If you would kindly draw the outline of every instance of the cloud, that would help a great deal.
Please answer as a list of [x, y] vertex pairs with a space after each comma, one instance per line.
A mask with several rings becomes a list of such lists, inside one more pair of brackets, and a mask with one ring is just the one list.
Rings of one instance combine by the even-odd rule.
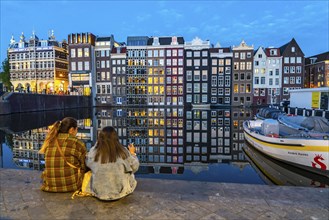
[[308, 16], [314, 16], [316, 18], [320, 17], [318, 16], [323, 16], [327, 19], [328, 19], [329, 3], [327, 0], [326, 7], [323, 6], [323, 4], [315, 4], [319, 2], [315, 2], [314, 3], [304, 6], [302, 11], [301, 9], [301, 13], [302, 13]]
[[190, 34], [194, 34], [199, 32], [199, 28], [195, 27], [187, 27], [186, 30], [187, 33]]
[[296, 11], [289, 11], [283, 14], [285, 15], [282, 16], [290, 18], [291, 17], [295, 17], [296, 13]]
[[180, 13], [173, 9], [162, 9], [157, 12], [161, 15], [161, 16], [166, 17], [173, 19], [179, 19], [183, 18], [183, 14]]
[[158, 1], [156, 2], [158, 6], [163, 8], [166, 7], [166, 2], [164, 1]]
[[196, 14], [203, 13], [208, 10], [207, 9], [207, 8], [201, 5], [196, 6], [198, 7], [194, 7], [193, 12]]
[[203, 32], [211, 33], [212, 32], [218, 32], [220, 30], [221, 26], [216, 24], [214, 25], [209, 24], [205, 24], [204, 26], [203, 24]]
[[151, 16], [150, 14], [146, 14], [142, 15], [138, 15], [136, 18], [137, 21], [139, 22], [143, 22], [148, 20], [152, 17]]
[[212, 16], [211, 20], [214, 21], [219, 21], [221, 18], [221, 16], [217, 15], [213, 15], [215, 16]]
[[275, 18], [274, 17], [271, 13], [271, 11], [264, 11], [264, 14], [267, 14], [261, 18], [264, 20], [271, 19]]

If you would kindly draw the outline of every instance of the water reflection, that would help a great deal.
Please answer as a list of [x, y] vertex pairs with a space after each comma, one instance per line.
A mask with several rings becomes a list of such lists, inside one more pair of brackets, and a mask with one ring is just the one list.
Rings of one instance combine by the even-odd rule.
[[266, 183], [270, 185], [278, 185], [297, 186], [316, 187], [320, 187], [324, 188], [329, 187], [329, 180], [327, 177], [314, 174], [279, 161], [271, 158], [268, 156], [263, 154], [246, 142], [244, 148], [247, 158], [252, 164], [252, 165]]
[[186, 109], [179, 107], [172, 107], [170, 108], [140, 108], [118, 109], [95, 109], [95, 112], [93, 121], [96, 121], [95, 134], [103, 127], [110, 125], [116, 127], [124, 145], [133, 142], [137, 148], [137, 152], [142, 163], [157, 163], [174, 164], [197, 163], [224, 162], [247, 162], [243, 155], [242, 148], [244, 141], [242, 129], [242, 121], [252, 116], [252, 109], [233, 109], [229, 108], [225, 109]]
[[[154, 108], [108, 108], [78, 109], [67, 111], [46, 112], [0, 116], [0, 127], [1, 161], [2, 167], [26, 168], [40, 170], [44, 169], [44, 157], [37, 153], [46, 137], [47, 126], [64, 117], [69, 116], [77, 118], [79, 129], [78, 137], [84, 141], [89, 149], [94, 145], [98, 132], [105, 126], [113, 126], [117, 129], [122, 145], [134, 142], [141, 165], [137, 175], [144, 177], [206, 181], [265, 184], [265, 182], [249, 163], [243, 151], [244, 141], [242, 126], [243, 121], [252, 117], [257, 109], [237, 108], [209, 109], [189, 109], [178, 107]], [[11, 156], [13, 165], [5, 164]], [[8, 151], [12, 152], [10, 156]]]
[[[15, 114], [0, 116], [0, 142], [2, 147], [1, 150], [1, 167], [22, 168], [29, 168], [38, 170], [42, 170], [45, 164], [43, 155], [37, 154], [42, 145], [47, 132], [48, 126], [54, 123], [55, 121], [60, 120], [64, 117], [70, 116], [79, 119], [80, 134], [79, 134], [80, 138], [84, 140], [89, 147], [92, 146], [89, 126], [91, 125], [90, 118], [90, 109], [69, 109], [71, 110], [59, 111], [35, 112], [20, 114]], [[12, 158], [13, 164], [4, 163], [4, 161], [8, 159], [8, 157]], [[11, 150], [12, 154], [8, 156], [8, 150]]]

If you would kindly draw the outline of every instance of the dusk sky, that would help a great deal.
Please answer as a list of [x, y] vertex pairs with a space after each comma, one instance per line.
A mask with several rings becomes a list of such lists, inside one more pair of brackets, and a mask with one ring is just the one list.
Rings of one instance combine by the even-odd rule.
[[128, 36], [182, 36], [187, 41], [191, 41], [196, 37], [207, 40], [216, 45], [218, 41], [223, 48], [239, 44], [243, 38], [248, 45], [254, 45], [256, 50], [260, 45], [266, 47], [270, 46], [279, 47], [287, 43], [294, 37], [302, 49], [306, 57], [329, 51], [328, 46], [328, 19], [329, 0], [315, 1], [260, 1], [182, 1], [63, 1], [11, 1], [1, 0], [1, 63], [6, 57], [6, 52], [12, 34], [17, 42], [22, 32], [28, 41], [34, 29], [39, 39], [47, 39], [49, 30], [53, 30], [57, 40], [67, 39], [68, 33], [89, 32], [99, 36], [108, 36], [113, 34], [116, 41], [126, 42]]

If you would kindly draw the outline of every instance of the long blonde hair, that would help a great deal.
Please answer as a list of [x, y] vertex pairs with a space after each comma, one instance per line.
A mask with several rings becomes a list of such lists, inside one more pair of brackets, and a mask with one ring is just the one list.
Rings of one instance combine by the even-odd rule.
[[57, 121], [51, 126], [49, 131], [41, 148], [39, 151], [40, 154], [44, 154], [46, 150], [46, 149], [49, 145], [52, 142], [56, 139], [59, 133], [68, 133], [71, 127], [76, 128], [77, 126], [77, 121], [75, 118], [69, 117], [65, 117], [67, 118], [62, 119], [62, 121]]
[[105, 127], [100, 131], [95, 149], [96, 149], [96, 153], [94, 161], [97, 162], [99, 159], [101, 164], [116, 162], [117, 158], [119, 158], [126, 159], [129, 155], [128, 150], [125, 149], [123, 145], [119, 142], [119, 139], [116, 131], [113, 127], [109, 126], [108, 126], [106, 127]]

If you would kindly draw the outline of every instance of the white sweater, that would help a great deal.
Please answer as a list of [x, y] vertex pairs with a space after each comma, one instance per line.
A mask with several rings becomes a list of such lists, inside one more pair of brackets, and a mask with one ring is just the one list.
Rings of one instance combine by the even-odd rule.
[[134, 174], [139, 168], [139, 161], [137, 157], [130, 154], [130, 156], [124, 160], [120, 158], [116, 162], [112, 163], [101, 164], [100, 161], [96, 162], [94, 160], [96, 152], [94, 145], [87, 154], [86, 159], [86, 165], [91, 169], [92, 175], [90, 182], [90, 186], [88, 187], [87, 192], [94, 194], [94, 196], [102, 200], [114, 200], [119, 199], [127, 195], [132, 193], [136, 187], [137, 183], [135, 179]]

